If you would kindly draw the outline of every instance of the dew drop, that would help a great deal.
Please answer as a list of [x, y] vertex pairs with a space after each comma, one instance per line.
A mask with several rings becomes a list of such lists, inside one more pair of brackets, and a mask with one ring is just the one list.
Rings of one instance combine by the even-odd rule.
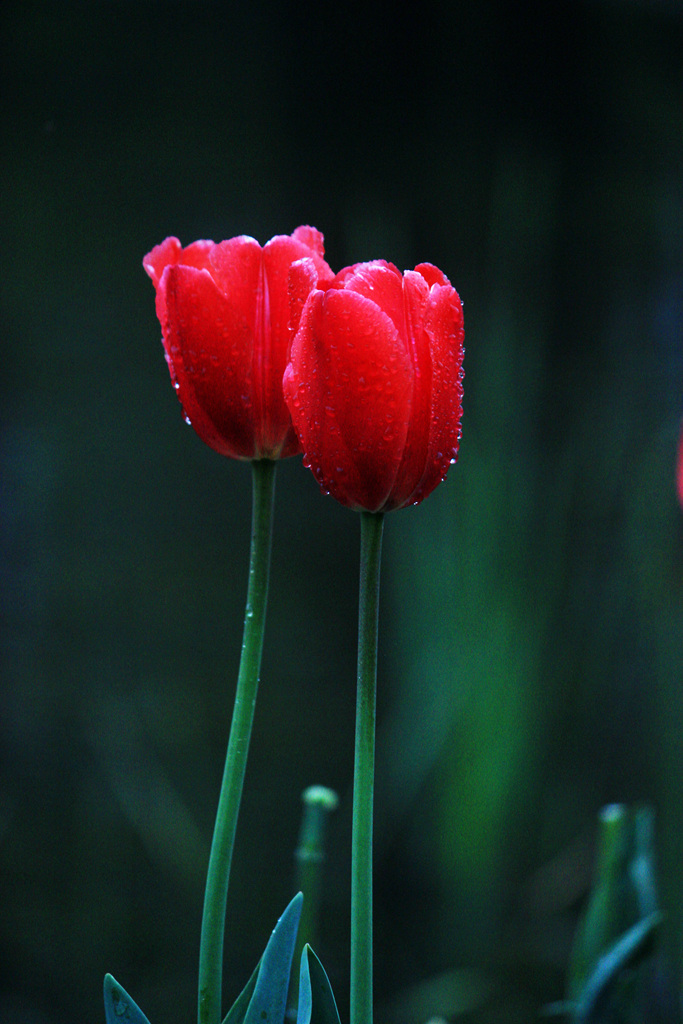
[[186, 413], [184, 416], [184, 421], [188, 426], [192, 426], [191, 421], [188, 415]]

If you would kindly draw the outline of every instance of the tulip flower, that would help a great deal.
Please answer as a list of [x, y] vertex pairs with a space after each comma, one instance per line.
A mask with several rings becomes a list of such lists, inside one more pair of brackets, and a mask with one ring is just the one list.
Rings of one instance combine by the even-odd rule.
[[294, 263], [290, 272], [290, 296], [298, 324], [282, 386], [302, 446], [305, 461], [324, 490], [361, 514], [361, 555], [352, 831], [350, 1024], [373, 1024], [372, 851], [379, 584], [384, 512], [418, 503], [442, 481], [458, 454], [462, 410], [463, 316], [460, 298], [443, 273], [428, 263], [401, 274], [394, 265], [380, 260], [345, 268], [332, 281], [320, 280], [313, 262], [306, 259]]
[[322, 281], [333, 277], [324, 259], [323, 236], [315, 228], [299, 226], [291, 236], [277, 235], [262, 247], [255, 239], [243, 235], [217, 244], [202, 239], [183, 249], [177, 238], [169, 237], [144, 258], [143, 265], [156, 287], [156, 305], [170, 375], [186, 417], [200, 437], [217, 452], [236, 459], [275, 459], [290, 456], [301, 450], [282, 393], [282, 379], [291, 340], [288, 276], [291, 263], [304, 257], [311, 259]]
[[443, 273], [431, 264], [422, 264], [402, 275], [393, 264], [382, 261], [360, 264], [341, 271], [331, 282], [317, 278], [317, 267], [303, 260], [291, 268], [292, 301], [305, 301], [284, 379], [284, 394], [308, 464], [322, 488], [343, 504], [359, 510], [382, 512], [418, 503], [442, 481], [458, 454], [462, 411], [463, 313], [459, 296]]
[[170, 375], [186, 417], [200, 437], [217, 452], [236, 459], [251, 460], [253, 488], [251, 549], [241, 658], [222, 783], [208, 867], [200, 945], [198, 1007], [198, 1024], [221, 1024], [222, 975], [226, 904], [234, 843], [258, 689], [264, 634], [271, 553], [275, 470], [278, 459], [295, 454], [300, 449], [283, 396], [282, 381], [291, 339], [304, 303], [301, 293], [290, 309], [288, 283], [291, 264], [306, 257], [320, 281], [332, 280], [333, 275], [323, 258], [323, 236], [313, 227], [298, 227], [291, 236], [274, 236], [263, 248], [252, 237], [242, 236], [222, 242], [198, 241], [184, 249], [176, 237], [168, 238], [145, 257], [142, 264], [156, 287], [156, 306]]

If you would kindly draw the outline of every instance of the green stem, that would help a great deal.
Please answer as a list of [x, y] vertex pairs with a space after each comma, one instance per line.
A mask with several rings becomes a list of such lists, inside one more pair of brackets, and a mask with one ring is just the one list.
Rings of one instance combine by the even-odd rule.
[[297, 863], [296, 889], [303, 894], [303, 903], [293, 959], [293, 966], [286, 1020], [296, 1022], [299, 990], [299, 967], [304, 946], [308, 945], [317, 950], [318, 919], [320, 910], [323, 866], [324, 862], [328, 818], [338, 805], [338, 796], [332, 789], [318, 785], [312, 785], [301, 794], [304, 807], [295, 858]]
[[353, 805], [351, 909], [351, 963], [350, 1024], [372, 1024], [373, 1015], [372, 896], [372, 851], [377, 655], [379, 591], [383, 517], [381, 513], [361, 512], [361, 548], [357, 693]]
[[236, 829], [258, 688], [267, 602], [272, 534], [273, 505], [276, 462], [271, 460], [254, 460], [252, 464], [253, 488], [252, 526], [249, 577], [240, 665], [228, 746], [209, 861], [202, 922], [199, 969], [198, 1024], [221, 1024], [223, 950], [227, 893]]

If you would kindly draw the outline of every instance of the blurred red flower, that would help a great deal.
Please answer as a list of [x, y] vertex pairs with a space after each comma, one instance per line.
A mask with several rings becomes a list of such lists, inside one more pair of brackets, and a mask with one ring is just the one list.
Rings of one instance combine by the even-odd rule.
[[683, 508], [683, 421], [682, 423], [678, 446], [677, 467], [677, 491], [679, 502]]
[[156, 287], [156, 305], [170, 375], [186, 417], [200, 437], [217, 452], [238, 459], [283, 458], [301, 450], [282, 393], [282, 380], [291, 339], [288, 276], [292, 262], [307, 256], [323, 282], [334, 276], [324, 260], [323, 235], [314, 228], [301, 226], [290, 236], [276, 236], [262, 247], [252, 238], [243, 235], [217, 244], [200, 240], [183, 249], [178, 239], [171, 236], [145, 256], [142, 264]]
[[401, 274], [395, 266], [384, 261], [359, 264], [341, 271], [332, 282], [317, 279], [317, 270], [309, 259], [293, 265], [289, 281], [292, 302], [304, 305], [284, 379], [284, 394], [304, 450], [304, 459], [323, 489], [351, 508], [379, 512], [419, 503], [443, 480], [458, 454], [462, 411], [463, 315], [459, 296], [442, 272], [428, 263]]

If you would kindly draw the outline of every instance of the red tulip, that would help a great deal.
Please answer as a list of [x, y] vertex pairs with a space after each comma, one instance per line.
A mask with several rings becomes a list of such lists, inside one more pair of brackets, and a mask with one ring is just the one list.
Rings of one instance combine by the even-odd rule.
[[310, 257], [321, 280], [331, 280], [332, 272], [324, 261], [323, 235], [312, 227], [298, 227], [291, 236], [275, 236], [263, 248], [252, 238], [243, 235], [215, 245], [212, 241], [198, 241], [183, 249], [177, 239], [171, 236], [145, 256], [143, 265], [156, 287], [156, 305], [170, 375], [186, 417], [200, 437], [217, 452], [238, 459], [282, 458], [301, 450], [282, 393], [282, 379], [291, 340], [288, 276], [292, 261]]
[[304, 450], [304, 459], [323, 489], [352, 509], [381, 512], [419, 503], [443, 480], [458, 454], [462, 408], [463, 317], [460, 297], [440, 270], [426, 263], [402, 275], [393, 264], [382, 261], [360, 264], [341, 271], [332, 282], [316, 282], [316, 269], [307, 259], [294, 264], [289, 278], [293, 302], [306, 298], [284, 378], [284, 394]]

